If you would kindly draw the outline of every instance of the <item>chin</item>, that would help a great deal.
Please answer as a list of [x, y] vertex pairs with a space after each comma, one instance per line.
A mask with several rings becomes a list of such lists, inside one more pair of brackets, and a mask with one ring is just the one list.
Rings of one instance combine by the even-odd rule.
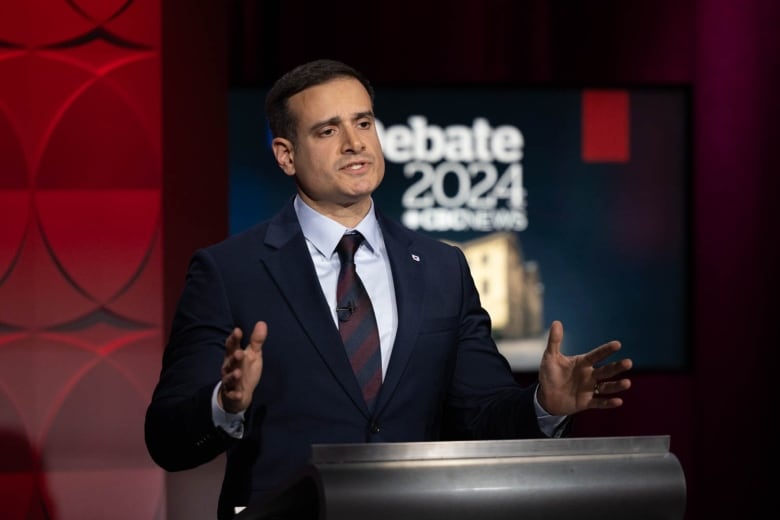
[[370, 195], [380, 184], [380, 182], [374, 178], [369, 179], [363, 178], [356, 182], [353, 186], [353, 193], [357, 196], [361, 196]]

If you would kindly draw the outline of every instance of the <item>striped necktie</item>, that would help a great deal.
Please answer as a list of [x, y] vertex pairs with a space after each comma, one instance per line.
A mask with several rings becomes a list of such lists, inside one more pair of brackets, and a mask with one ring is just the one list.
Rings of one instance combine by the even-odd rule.
[[353, 256], [364, 239], [360, 233], [344, 234], [337, 247], [341, 265], [337, 287], [337, 313], [340, 333], [349, 359], [367, 405], [372, 410], [382, 381], [380, 344], [377, 323], [372, 305], [364, 286], [357, 274]]

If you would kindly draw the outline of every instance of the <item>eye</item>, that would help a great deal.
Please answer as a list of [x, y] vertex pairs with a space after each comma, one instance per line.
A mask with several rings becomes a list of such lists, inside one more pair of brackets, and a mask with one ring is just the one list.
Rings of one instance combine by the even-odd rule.
[[327, 137], [331, 136], [335, 134], [335, 129], [331, 127], [327, 128], [325, 128], [320, 131], [319, 134], [322, 137]]
[[373, 123], [369, 120], [363, 120], [358, 122], [358, 127], [362, 129], [367, 129], [371, 128], [372, 124]]

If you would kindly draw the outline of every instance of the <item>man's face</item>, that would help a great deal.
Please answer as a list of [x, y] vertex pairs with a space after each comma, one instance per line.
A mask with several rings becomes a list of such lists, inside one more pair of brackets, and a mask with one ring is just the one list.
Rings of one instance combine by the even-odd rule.
[[353, 78], [340, 78], [309, 88], [289, 98], [289, 108], [297, 118], [297, 139], [295, 145], [284, 139], [275, 139], [274, 150], [277, 160], [285, 173], [296, 178], [300, 194], [309, 205], [322, 213], [330, 216], [343, 214], [345, 210], [365, 214], [370, 206], [370, 195], [377, 188], [384, 176], [384, 159], [376, 130], [371, 100], [369, 94], [360, 82]]

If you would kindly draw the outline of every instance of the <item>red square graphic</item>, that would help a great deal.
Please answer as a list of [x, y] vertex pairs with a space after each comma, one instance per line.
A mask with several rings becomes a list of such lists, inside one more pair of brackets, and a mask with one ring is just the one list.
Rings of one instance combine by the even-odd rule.
[[582, 161], [587, 162], [628, 162], [630, 157], [629, 102], [628, 92], [624, 90], [608, 89], [610, 90], [584, 90], [582, 96]]

